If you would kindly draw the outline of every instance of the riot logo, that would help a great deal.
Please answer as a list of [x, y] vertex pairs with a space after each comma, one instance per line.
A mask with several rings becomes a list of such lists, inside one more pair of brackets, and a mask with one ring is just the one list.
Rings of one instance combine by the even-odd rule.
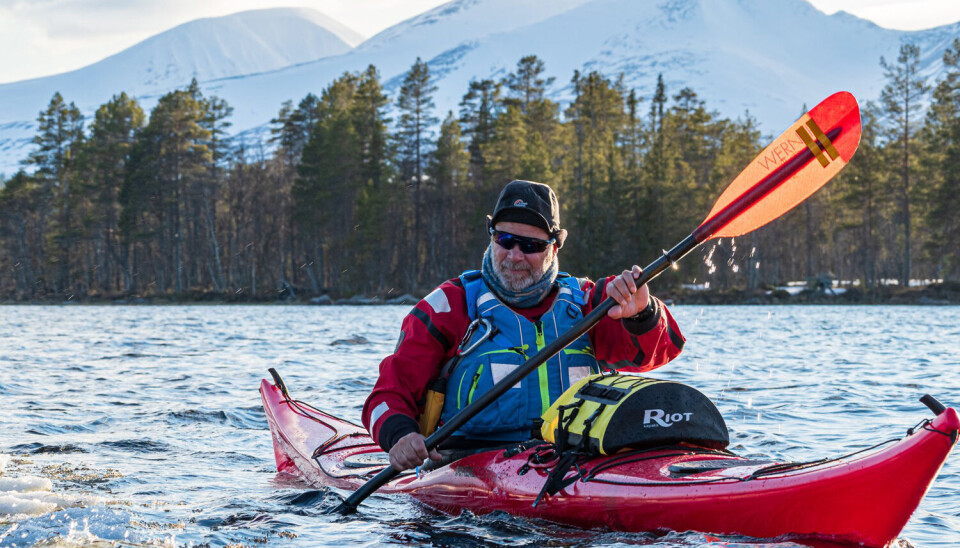
[[646, 409], [644, 415], [644, 419], [643, 424], [645, 428], [650, 427], [669, 427], [679, 422], [689, 422], [693, 414], [692, 412], [684, 413], [677, 413], [667, 414], [664, 410], [658, 409]]

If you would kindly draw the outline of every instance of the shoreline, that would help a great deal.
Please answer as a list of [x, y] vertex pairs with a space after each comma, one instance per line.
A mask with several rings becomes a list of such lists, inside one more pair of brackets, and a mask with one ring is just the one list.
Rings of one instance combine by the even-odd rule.
[[795, 305], [799, 304], [820, 305], [916, 305], [933, 306], [960, 305], [960, 282], [945, 282], [925, 286], [905, 289], [894, 286], [887, 286], [866, 291], [856, 287], [821, 289], [817, 290], [805, 289], [793, 294], [781, 288], [744, 290], [740, 289], [714, 291], [680, 290], [656, 292], [657, 296], [665, 300], [671, 299], [678, 304], [736, 305]]
[[[867, 291], [848, 287], [837, 293], [830, 289], [824, 290], [804, 289], [794, 294], [782, 289], [740, 289], [718, 290], [663, 289], [652, 292], [667, 304], [682, 305], [906, 305], [943, 306], [960, 305], [960, 282], [947, 282], [906, 289], [890, 286]], [[93, 295], [64, 297], [60, 295], [22, 300], [0, 298], [0, 305], [106, 305], [129, 306], [197, 305], [281, 305], [348, 306], [414, 305], [421, 299], [409, 293], [387, 299], [380, 296], [355, 295], [348, 298], [335, 299], [328, 295], [294, 298], [268, 298], [193, 292], [185, 295], [109, 296]]]

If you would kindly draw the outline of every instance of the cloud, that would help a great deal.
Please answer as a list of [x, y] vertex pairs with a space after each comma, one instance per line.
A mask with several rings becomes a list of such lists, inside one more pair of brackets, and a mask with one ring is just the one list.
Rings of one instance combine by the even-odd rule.
[[870, 20], [882, 27], [901, 30], [919, 30], [952, 23], [960, 20], [960, 1], [956, 0], [807, 0], [824, 13], [831, 14], [841, 10], [861, 18]]

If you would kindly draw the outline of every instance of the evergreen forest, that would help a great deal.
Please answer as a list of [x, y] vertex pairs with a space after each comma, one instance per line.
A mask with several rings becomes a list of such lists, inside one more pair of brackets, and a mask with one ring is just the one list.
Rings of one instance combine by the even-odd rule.
[[[32, 149], [21, 170], [0, 183], [0, 299], [8, 301], [112, 299], [161, 296], [174, 299], [267, 300], [363, 294], [386, 300], [408, 292], [420, 297], [442, 281], [478, 265], [489, 239], [485, 222], [503, 185], [515, 178], [551, 184], [561, 198], [563, 226], [571, 233], [560, 255], [561, 270], [596, 278], [650, 262], [697, 227], [721, 192], [775, 135], [762, 135], [748, 111], [736, 119], [722, 118], [691, 89], [667, 89], [658, 76], [651, 96], [640, 96], [614, 75], [574, 72], [574, 99], [564, 107], [546, 98], [553, 81], [540, 58], [524, 56], [504, 78], [471, 80], [456, 112], [437, 112], [429, 66], [417, 58], [394, 99], [387, 97], [376, 67], [342, 75], [318, 93], [279, 105], [267, 139], [253, 144], [230, 136], [232, 107], [219, 97], [205, 95], [197, 83], [161, 96], [150, 113], [123, 92], [111, 98], [87, 120], [70, 100], [56, 93], [39, 116]], [[860, 96], [864, 129], [858, 153], [838, 177], [789, 214], [743, 238], [708, 243], [654, 283], [660, 288], [706, 283], [710, 289], [760, 289], [829, 272], [834, 278], [855, 282], [863, 292], [915, 280], [960, 281], [960, 42], [958, 38], [945, 53], [943, 77], [931, 82], [918, 72], [919, 49], [905, 43], [897, 59], [880, 59], [886, 78], [882, 95], [871, 102]]]

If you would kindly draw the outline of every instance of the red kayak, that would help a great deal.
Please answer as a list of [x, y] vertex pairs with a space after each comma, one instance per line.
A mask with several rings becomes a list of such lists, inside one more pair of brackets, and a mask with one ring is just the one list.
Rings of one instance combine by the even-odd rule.
[[[957, 439], [960, 419], [954, 408], [944, 408], [931, 398], [937, 416], [911, 429], [907, 436], [849, 456], [804, 463], [761, 461], [742, 458], [725, 451], [682, 445], [593, 457], [567, 472], [568, 486], [533, 505], [557, 459], [545, 442], [476, 453], [425, 472], [401, 474], [379, 492], [407, 494], [429, 507], [455, 515], [466, 509], [480, 515], [500, 510], [513, 515], [554, 521], [589, 528], [598, 527], [637, 532], [694, 531], [765, 538], [818, 539], [876, 547], [885, 546], [896, 538], [934, 480]], [[278, 386], [263, 379], [260, 390], [273, 439], [278, 471], [293, 474], [314, 485], [356, 490], [385, 466], [385, 454], [374, 444], [365, 429], [290, 398], [277, 375]]]

